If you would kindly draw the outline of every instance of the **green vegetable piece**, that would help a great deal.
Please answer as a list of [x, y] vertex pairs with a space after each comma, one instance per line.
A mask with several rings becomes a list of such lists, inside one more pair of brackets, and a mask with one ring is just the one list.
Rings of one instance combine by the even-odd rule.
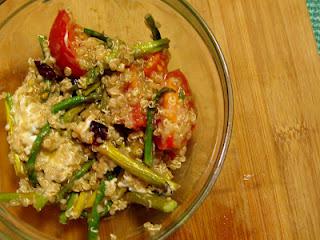
[[139, 43], [134, 46], [133, 49], [133, 53], [135, 58], [138, 58], [143, 56], [149, 54], [161, 51], [169, 47], [170, 40], [168, 38], [164, 38], [164, 39], [157, 40], [143, 43]]
[[122, 168], [118, 166], [116, 167], [112, 170], [106, 172], [105, 176], [108, 181], [114, 180], [113, 179], [118, 177], [118, 175], [122, 172]]
[[97, 66], [97, 67], [92, 68], [87, 72], [83, 78], [82, 80], [77, 83], [79, 85], [75, 85], [69, 90], [73, 91], [77, 90], [77, 94], [86, 96], [88, 95], [96, 89], [97, 88], [89, 90], [87, 95], [80, 93], [85, 90], [90, 86], [90, 87], [99, 80], [99, 78], [101, 75], [101, 68]]
[[48, 199], [44, 196], [40, 194], [36, 193], [34, 195], [33, 207], [38, 211], [42, 211], [40, 210], [45, 206], [48, 201]]
[[100, 82], [97, 82], [95, 83], [90, 86], [85, 90], [82, 92], [84, 96], [88, 96], [89, 95], [93, 92], [97, 90], [100, 86], [101, 85]]
[[103, 42], [107, 43], [107, 46], [110, 47], [112, 46], [112, 40], [107, 36], [102, 33], [96, 31], [88, 28], [84, 28], [84, 32], [88, 35], [92, 37], [96, 38], [103, 41]]
[[153, 124], [154, 110], [150, 108], [148, 108], [147, 111], [147, 123], [145, 132], [144, 149], [144, 162], [147, 166], [151, 167], [153, 164], [153, 153], [152, 155], [153, 147]]
[[[9, 134], [12, 134], [13, 130], [14, 120], [14, 118], [12, 114], [13, 102], [12, 96], [10, 93], [6, 93], [5, 102], [5, 106], [7, 122], [9, 126]], [[22, 177], [24, 177], [25, 176], [24, 169], [23, 165], [18, 154], [15, 153], [14, 156], [14, 164], [13, 162], [15, 172], [17, 176]]]
[[80, 105], [70, 109], [63, 115], [63, 119], [62, 117], [64, 123], [69, 123], [73, 121], [75, 117], [83, 111], [86, 107], [86, 105], [84, 104], [82, 105]]
[[118, 58], [119, 54], [119, 53], [118, 49], [112, 49], [112, 51], [107, 55], [106, 55], [105, 59], [104, 59], [107, 64], [111, 64], [110, 63], [113, 59]]
[[158, 196], [153, 194], [143, 193], [131, 192], [127, 192], [124, 196], [125, 200], [131, 203], [136, 203], [144, 206], [148, 208], [151, 208], [159, 210], [166, 213], [169, 213], [175, 210], [178, 205], [176, 201], [171, 199], [172, 198], [166, 198]]
[[51, 111], [51, 112], [55, 114], [59, 112], [60, 111], [69, 109], [84, 103], [95, 102], [93, 101], [101, 99], [101, 96], [96, 94], [91, 94], [93, 95], [85, 96], [79, 96], [71, 97], [60, 102], [52, 106]]
[[100, 69], [99, 67], [95, 67], [91, 69], [87, 72], [85, 76], [86, 78], [86, 86], [88, 86], [96, 82], [101, 75], [100, 73]]
[[88, 240], [96, 240], [98, 239], [99, 229], [100, 219], [100, 215], [98, 211], [98, 206], [103, 199], [105, 195], [105, 191], [106, 185], [105, 187], [105, 182], [102, 180], [98, 188], [97, 194], [93, 205], [92, 208], [91, 212], [88, 217]]
[[153, 100], [155, 105], [158, 104], [159, 101], [164, 94], [170, 92], [175, 92], [175, 90], [171, 88], [165, 87], [164, 87], [160, 89], [157, 93]]
[[60, 190], [57, 195], [57, 199], [59, 200], [63, 199], [65, 195], [73, 186], [75, 181], [79, 179], [85, 175], [91, 168], [93, 164], [96, 161], [92, 160], [87, 162], [77, 171], [76, 171], [67, 184], [64, 185]]
[[88, 198], [91, 194], [92, 193], [85, 191], [81, 191], [83, 192], [80, 192], [79, 196], [75, 202], [73, 206], [72, 213], [73, 217], [76, 219], [78, 219], [81, 215], [81, 214], [86, 207], [86, 206], [88, 199]]
[[107, 180], [110, 181], [115, 178], [116, 178], [116, 175], [111, 171], [109, 172], [107, 172], [106, 177]]
[[147, 26], [151, 31], [152, 32], [152, 36], [153, 40], [160, 40], [162, 38], [158, 28], [156, 25], [155, 21], [152, 15], [151, 14], [147, 14], [145, 17], [145, 22]]
[[107, 108], [110, 97], [108, 95], [106, 91], [103, 91], [102, 96], [102, 97], [99, 108], [102, 109], [102, 110]]
[[96, 31], [88, 28], [84, 28], [84, 32], [88, 35], [92, 37], [94, 37], [101, 40], [105, 42], [107, 42], [108, 37], [107, 37], [102, 33]]
[[[109, 212], [113, 203], [113, 201], [111, 200], [107, 200], [106, 204], [105, 204], [103, 212], [100, 213], [100, 218], [102, 218], [108, 215]], [[84, 211], [81, 213], [81, 217], [88, 218], [89, 213], [87, 212], [89, 211]]]
[[76, 193], [71, 193], [68, 198], [67, 203], [66, 210], [61, 213], [59, 217], [59, 222], [62, 224], [67, 224], [68, 218], [66, 215], [66, 213], [73, 205], [78, 196], [78, 194]]
[[40, 194], [35, 192], [30, 192], [32, 193], [0, 193], [0, 202], [4, 202], [8, 203], [13, 202], [17, 203], [20, 205], [27, 200], [30, 202], [37, 211], [41, 211], [44, 206], [46, 205], [47, 201], [48, 201], [46, 197]]
[[153, 108], [148, 107], [147, 112], [147, 121], [145, 133], [144, 148], [144, 162], [147, 166], [151, 167], [153, 164], [153, 158], [152, 154], [153, 148], [153, 120], [155, 111], [155, 107], [158, 103], [160, 99], [165, 93], [170, 92], [174, 92], [174, 90], [172, 89], [167, 87], [163, 87], [163, 88], [159, 90], [153, 100]]
[[78, 85], [74, 84], [76, 85], [74, 85], [68, 90], [71, 92], [75, 91], [79, 89]]
[[114, 179], [115, 177], [116, 179], [116, 174], [112, 171], [108, 171], [105, 175], [107, 180], [110, 181]]
[[87, 212], [89, 211], [84, 210], [81, 214], [81, 216], [79, 217], [84, 218], [88, 218], [89, 213]]
[[81, 169], [80, 170], [75, 173], [75, 174], [71, 179], [71, 180], [75, 180], [79, 179], [85, 175], [91, 168], [93, 164], [95, 161], [96, 160], [91, 160], [87, 162], [81, 167]]
[[161, 187], [168, 187], [168, 185], [172, 191], [177, 190], [180, 186], [176, 183], [168, 179], [156, 172], [149, 168], [143, 163], [135, 160], [125, 155], [112, 145], [112, 144], [108, 142], [101, 145], [96, 148], [96, 149], [100, 154], [105, 155], [112, 159], [115, 163], [133, 175], [146, 182], [153, 185]]
[[100, 213], [100, 217], [102, 217], [107, 216], [110, 210], [113, 203], [113, 201], [111, 200], [107, 200], [106, 205], [105, 203], [104, 209], [102, 213]]
[[88, 191], [87, 199], [86, 197], [86, 202], [84, 206], [84, 209], [89, 208], [91, 208], [92, 207], [96, 197], [97, 191], [97, 190], [89, 192]]
[[181, 87], [179, 90], [179, 99], [184, 100], [185, 100], [186, 94], [185, 96], [185, 92]]
[[0, 193], [0, 202], [6, 202], [15, 201], [19, 201], [21, 196], [21, 194], [17, 193], [2, 193], [4, 192]]
[[23, 163], [22, 163], [18, 154], [14, 153], [14, 169], [17, 176], [22, 178], [25, 177], [25, 172]]
[[51, 129], [51, 128], [48, 122], [41, 128], [40, 132], [36, 138], [31, 149], [30, 155], [28, 160], [26, 164], [26, 168], [28, 175], [28, 177], [34, 187], [38, 183], [36, 174], [35, 169], [35, 164], [36, 158], [41, 149], [41, 145], [45, 137], [46, 136], [50, 133]]
[[48, 46], [47, 37], [43, 35], [38, 35], [38, 39], [41, 49], [43, 57], [43, 59], [45, 59], [49, 57], [50, 57], [48, 49], [49, 49]]

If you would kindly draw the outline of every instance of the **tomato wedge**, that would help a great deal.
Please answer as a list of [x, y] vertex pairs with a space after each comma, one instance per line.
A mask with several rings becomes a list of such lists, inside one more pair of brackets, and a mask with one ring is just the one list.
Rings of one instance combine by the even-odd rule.
[[191, 93], [187, 78], [185, 76], [181, 71], [181, 70], [178, 69], [168, 73], [166, 77], [166, 81], [169, 88], [170, 87], [176, 90], [177, 91], [179, 87], [182, 87], [184, 91], [186, 96], [191, 96]]
[[150, 55], [145, 58], [146, 62], [146, 66], [144, 69], [145, 76], [151, 78], [153, 73], [167, 73], [167, 68], [169, 60], [169, 56], [163, 52], [157, 52], [155, 53]]
[[154, 138], [155, 143], [158, 148], [159, 149], [163, 151], [164, 150], [173, 150], [175, 148], [174, 139], [173, 135], [169, 135], [167, 138], [155, 137]]
[[[188, 132], [192, 131], [193, 127], [193, 123], [184, 119], [188, 119], [188, 113], [193, 107], [191, 98], [190, 100], [191, 93], [187, 79], [183, 73], [179, 70], [175, 70], [167, 74], [164, 82], [164, 86], [171, 88], [175, 90], [175, 92], [169, 92], [164, 95], [162, 99], [160, 104], [161, 114], [159, 115], [159, 119], [157, 119], [157, 127], [163, 130], [160, 136], [155, 137], [155, 142], [159, 150], [172, 150], [179, 149], [184, 146], [187, 142], [190, 135]], [[184, 94], [187, 98], [183, 99], [179, 96], [179, 90], [183, 90]], [[176, 126], [170, 130], [164, 124], [165, 121], [171, 125]], [[185, 131], [181, 131], [182, 125]]]
[[133, 122], [133, 129], [137, 130], [142, 128], [146, 126], [147, 121], [146, 116], [147, 115], [143, 113], [140, 103], [135, 105], [131, 106], [131, 114]]
[[76, 77], [80, 77], [87, 72], [81, 68], [76, 58], [75, 52], [72, 48], [72, 42], [75, 38], [75, 29], [80, 27], [73, 23], [70, 15], [66, 10], [60, 10], [51, 28], [49, 39], [49, 46], [52, 56], [56, 59], [56, 63], [61, 69], [63, 71], [65, 67], [69, 67], [72, 71], [72, 75]]

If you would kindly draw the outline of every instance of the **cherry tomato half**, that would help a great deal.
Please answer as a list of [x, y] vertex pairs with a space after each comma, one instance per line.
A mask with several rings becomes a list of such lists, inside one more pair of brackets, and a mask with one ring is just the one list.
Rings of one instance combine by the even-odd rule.
[[188, 82], [188, 81], [184, 74], [179, 69], [168, 73], [166, 76], [166, 80], [168, 87], [170, 87], [177, 91], [179, 87], [182, 87], [184, 91], [186, 96], [190, 96], [191, 94], [190, 88]]
[[76, 58], [75, 52], [72, 48], [72, 41], [74, 41], [75, 35], [75, 30], [78, 26], [72, 22], [71, 17], [66, 10], [60, 10], [51, 28], [49, 39], [49, 47], [52, 55], [56, 60], [56, 64], [61, 68], [62, 72], [66, 66], [72, 69], [72, 75], [76, 77], [80, 77], [87, 72], [81, 68]]
[[[164, 86], [171, 88], [175, 90], [175, 92], [169, 92], [164, 95], [161, 101], [160, 106], [162, 113], [157, 121], [157, 125], [162, 128], [165, 120], [176, 125], [179, 129], [179, 126], [184, 125], [184, 127], [189, 126], [191, 132], [192, 128], [191, 123], [187, 122], [179, 122], [179, 119], [186, 119], [183, 117], [181, 118], [181, 114], [187, 114], [188, 110], [193, 107], [192, 102], [190, 98], [191, 94], [187, 79], [183, 73], [179, 70], [175, 70], [167, 74], [164, 82]], [[170, 150], [179, 149], [186, 144], [188, 140], [187, 135], [181, 136], [179, 130], [174, 129], [169, 132], [165, 131], [162, 135], [155, 138], [155, 142], [159, 150]], [[180, 99], [179, 92], [182, 88], [184, 95], [188, 97], [184, 100]], [[177, 117], [180, 116], [180, 118]]]
[[145, 76], [150, 78], [154, 72], [159, 73], [167, 73], [167, 68], [169, 60], [169, 56], [163, 52], [157, 52], [155, 53], [150, 55], [145, 58], [146, 62], [146, 65], [144, 69]]
[[155, 143], [158, 148], [158, 149], [163, 150], [171, 150], [175, 148], [174, 139], [173, 135], [169, 135], [167, 138], [155, 137], [154, 138]]
[[143, 113], [142, 109], [140, 104], [136, 104], [136, 105], [131, 106], [131, 114], [133, 122], [133, 129], [137, 130], [146, 126], [147, 121], [146, 118], [146, 114]]

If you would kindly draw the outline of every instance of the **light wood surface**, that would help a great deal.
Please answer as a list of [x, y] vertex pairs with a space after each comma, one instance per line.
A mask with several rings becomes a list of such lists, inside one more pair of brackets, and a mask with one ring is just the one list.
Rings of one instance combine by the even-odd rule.
[[194, 215], [169, 239], [319, 239], [320, 233], [320, 127], [320, 57], [317, 52], [305, 0], [189, 0], [205, 19], [215, 34], [225, 54], [230, 70], [233, 84], [235, 107], [233, 136], [223, 171], [210, 195]]

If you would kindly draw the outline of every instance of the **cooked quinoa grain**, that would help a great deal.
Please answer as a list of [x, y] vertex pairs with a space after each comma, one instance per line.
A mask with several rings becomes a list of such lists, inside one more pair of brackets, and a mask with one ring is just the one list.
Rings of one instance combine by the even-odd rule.
[[[49, 39], [43, 36], [39, 37], [43, 54], [41, 59], [30, 58], [28, 71], [22, 85], [12, 94], [2, 94], [0, 98], [5, 99], [8, 119], [7, 129], [10, 148], [9, 160], [13, 165], [19, 179], [19, 187], [16, 194], [6, 195], [0, 192], [0, 202], [5, 200], [12, 206], [25, 206], [32, 205], [39, 211], [47, 204], [56, 204], [61, 208], [60, 222], [65, 224], [68, 219], [88, 218], [89, 239], [97, 239], [99, 221], [101, 217], [112, 215], [127, 208], [130, 204], [139, 204], [167, 212], [173, 211], [178, 204], [169, 196], [180, 187], [174, 180], [175, 170], [179, 169], [187, 159], [185, 155], [197, 118], [191, 94], [186, 77], [180, 70], [168, 71], [168, 66], [171, 56], [169, 52], [169, 40], [164, 38], [145, 43], [141, 42], [129, 45], [119, 39], [113, 38], [75, 24], [71, 13], [61, 9], [53, 25]], [[152, 233], [161, 230], [161, 225], [148, 223], [143, 226]], [[60, 40], [63, 29], [57, 29], [64, 24], [68, 29], [64, 38]], [[111, 234], [112, 239], [117, 238]]]

